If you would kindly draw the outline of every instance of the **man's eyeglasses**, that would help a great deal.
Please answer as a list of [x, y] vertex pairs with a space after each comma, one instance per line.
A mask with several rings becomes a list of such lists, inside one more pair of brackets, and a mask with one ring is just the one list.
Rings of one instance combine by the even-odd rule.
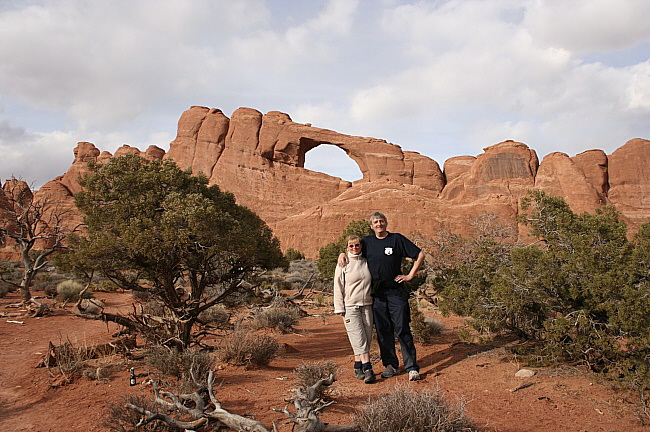
[[349, 244], [348, 247], [350, 248], [357, 247], [361, 247], [361, 244]]

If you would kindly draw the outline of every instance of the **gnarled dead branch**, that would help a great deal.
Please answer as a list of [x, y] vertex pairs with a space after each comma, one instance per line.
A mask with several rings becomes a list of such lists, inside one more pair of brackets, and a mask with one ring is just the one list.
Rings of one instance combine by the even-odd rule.
[[[209, 424], [215, 426], [223, 425], [233, 430], [256, 432], [271, 432], [268, 428], [260, 422], [240, 415], [231, 413], [223, 408], [221, 402], [217, 399], [213, 389], [214, 374], [211, 370], [208, 375], [206, 387], [201, 387], [193, 393], [187, 394], [176, 394], [161, 390], [155, 382], [153, 383], [154, 401], [162, 407], [174, 409], [183, 415], [191, 417], [192, 421], [184, 421], [165, 414], [155, 413], [127, 402], [126, 407], [139, 413], [144, 416], [137, 425], [140, 426], [153, 421], [161, 421], [178, 428], [193, 430]], [[284, 413], [299, 427], [295, 431], [310, 432], [350, 432], [359, 430], [356, 425], [333, 425], [324, 423], [318, 417], [318, 413], [333, 402], [325, 402], [318, 397], [320, 387], [331, 385], [335, 380], [333, 373], [326, 379], [322, 379], [307, 389], [295, 389], [296, 396], [290, 400], [296, 408], [296, 413], [291, 413], [287, 408], [275, 410]], [[272, 430], [278, 431], [274, 424]]]

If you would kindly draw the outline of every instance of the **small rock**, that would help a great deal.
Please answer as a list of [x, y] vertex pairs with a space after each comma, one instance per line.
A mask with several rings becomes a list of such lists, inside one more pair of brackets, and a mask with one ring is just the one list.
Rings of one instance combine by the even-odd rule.
[[534, 376], [536, 373], [537, 372], [527, 369], [521, 369], [515, 373], [515, 377], [521, 378], [525, 378]]

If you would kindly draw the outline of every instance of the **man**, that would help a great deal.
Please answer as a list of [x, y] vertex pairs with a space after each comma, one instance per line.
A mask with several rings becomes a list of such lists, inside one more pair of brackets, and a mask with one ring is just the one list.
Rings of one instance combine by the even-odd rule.
[[[386, 369], [380, 374], [384, 378], [390, 378], [397, 373], [399, 362], [396, 353], [394, 335], [396, 335], [400, 343], [404, 365], [411, 381], [420, 380], [419, 367], [416, 361], [416, 351], [410, 326], [410, 309], [408, 301], [408, 294], [401, 284], [412, 280], [424, 262], [424, 252], [402, 234], [387, 232], [388, 223], [386, 216], [378, 211], [371, 215], [369, 221], [374, 234], [364, 237], [364, 252], [372, 278], [373, 288], [373, 313], [382, 362]], [[401, 264], [404, 257], [414, 259], [414, 263], [408, 275], [402, 275]], [[342, 253], [339, 257], [339, 265], [345, 265], [347, 257]]]

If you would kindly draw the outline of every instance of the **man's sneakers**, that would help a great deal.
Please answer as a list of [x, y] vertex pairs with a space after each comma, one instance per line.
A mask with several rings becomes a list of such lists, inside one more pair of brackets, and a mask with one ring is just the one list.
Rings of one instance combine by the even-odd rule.
[[[375, 373], [371, 370], [365, 370], [365, 377], [363, 372], [360, 374], [363, 376], [358, 375], [358, 371], [359, 370], [355, 369], [355, 374], [357, 374], [357, 378], [364, 379], [364, 383], [371, 383], [375, 381]], [[384, 371], [379, 375], [383, 378], [390, 378], [398, 374], [398, 370], [394, 366], [388, 365]], [[418, 370], [410, 370], [408, 373], [408, 377], [409, 381], [416, 381], [421, 380], [421, 376]]]
[[364, 371], [364, 383], [366, 384], [370, 384], [375, 382], [376, 380], [376, 376], [373, 370], [372, 369], [368, 369]]
[[384, 378], [390, 378], [396, 375], [397, 373], [397, 369], [391, 365], [388, 365], [385, 370], [385, 371], [381, 373], [381, 377]]
[[365, 375], [362, 369], [361, 368], [357, 368], [355, 367], [354, 369], [355, 377], [360, 380], [364, 380], [365, 379]]

